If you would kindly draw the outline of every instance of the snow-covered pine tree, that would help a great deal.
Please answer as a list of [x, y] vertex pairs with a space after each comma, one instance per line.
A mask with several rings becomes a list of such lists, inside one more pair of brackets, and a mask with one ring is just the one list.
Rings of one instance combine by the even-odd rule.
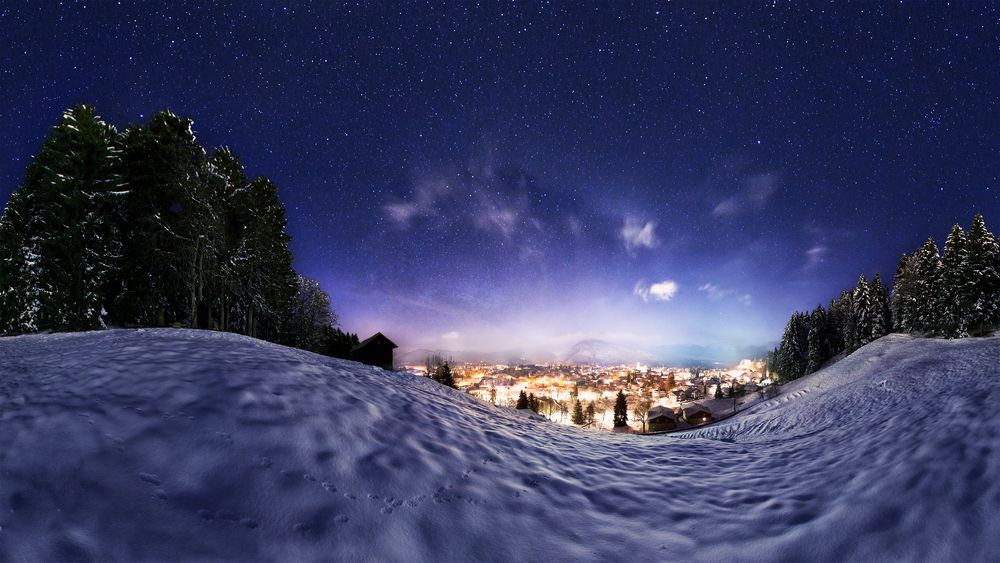
[[841, 298], [832, 299], [827, 309], [827, 327], [828, 349], [830, 358], [840, 352], [844, 349], [844, 340], [845, 318], [844, 303], [842, 294]]
[[279, 199], [277, 187], [268, 178], [260, 177], [250, 181], [246, 191], [246, 207], [255, 219], [248, 225], [237, 256], [241, 264], [240, 275], [251, 283], [245, 290], [248, 300], [245, 306], [245, 334], [267, 337], [280, 333], [282, 305], [291, 293], [295, 275], [292, 265], [292, 256], [289, 247], [290, 238], [287, 234], [285, 210]]
[[578, 399], [574, 405], [572, 416], [572, 420], [573, 424], [583, 426], [586, 422], [586, 417], [581, 403]]
[[228, 147], [222, 147], [213, 152], [207, 163], [207, 179], [218, 223], [213, 230], [216, 267], [209, 269], [208, 286], [209, 295], [203, 301], [207, 310], [205, 314], [207, 326], [217, 326], [222, 330], [233, 330], [242, 327], [242, 311], [246, 308], [241, 305], [247, 301], [249, 281], [242, 270], [244, 265], [242, 258], [245, 253], [243, 246], [248, 227], [254, 220], [246, 204], [248, 183], [242, 162]]
[[944, 248], [944, 254], [941, 260], [941, 279], [939, 299], [939, 320], [936, 333], [949, 338], [958, 338], [968, 336], [967, 330], [971, 309], [972, 296], [971, 279], [967, 237], [960, 225], [955, 224], [948, 236]]
[[114, 224], [122, 188], [117, 131], [99, 118], [91, 106], [79, 105], [66, 112], [51, 132], [27, 170], [25, 180], [5, 221], [20, 234], [7, 238], [13, 244], [20, 243], [20, 249], [8, 249], [4, 253], [5, 266], [19, 278], [17, 295], [1, 297], [8, 312], [13, 305], [14, 319], [7, 315], [2, 323], [12, 332], [43, 330], [83, 330], [100, 327], [108, 287], [118, 266], [120, 240]]
[[40, 278], [37, 237], [26, 237], [27, 226], [31, 218], [29, 207], [30, 194], [22, 190], [12, 194], [0, 220], [0, 334], [16, 334], [36, 331], [42, 296], [39, 287], [28, 282]]
[[1000, 319], [1000, 247], [994, 235], [987, 228], [982, 214], [976, 214], [968, 234], [968, 252], [970, 284], [970, 307], [968, 319], [968, 330], [975, 335], [986, 335]]
[[196, 307], [199, 256], [206, 251], [202, 235], [211, 218], [211, 203], [204, 150], [196, 141], [191, 122], [168, 111], [160, 111], [143, 127], [130, 127], [123, 135], [123, 158], [126, 180], [130, 188], [127, 204], [127, 215], [125, 259], [127, 264], [125, 282], [120, 300], [120, 309], [128, 322], [156, 326], [175, 323], [191, 324]]
[[807, 336], [807, 363], [805, 369], [805, 373], [812, 373], [818, 370], [828, 358], [827, 329], [828, 331], [827, 315], [822, 306], [817, 306], [811, 315], [809, 330]]
[[786, 381], [798, 378], [805, 374], [808, 361], [808, 349], [809, 317], [806, 313], [795, 312], [788, 321], [778, 351], [778, 364], [777, 371], [781, 379]]
[[910, 333], [914, 331], [915, 321], [915, 257], [903, 253], [898, 263], [894, 277], [890, 304], [893, 329], [899, 332]]
[[857, 284], [853, 292], [853, 298], [854, 310], [856, 318], [856, 343], [857, 347], [861, 347], [872, 341], [873, 328], [878, 314], [869, 284], [866, 279], [865, 275], [861, 273]]
[[860, 346], [859, 341], [858, 319], [853, 300], [853, 291], [842, 291], [840, 301], [843, 318], [843, 328], [844, 350], [849, 354], [856, 350]]
[[929, 335], [936, 334], [938, 328], [942, 323], [940, 301], [941, 269], [941, 260], [938, 248], [933, 238], [929, 238], [912, 257], [913, 275], [913, 293], [912, 330]]
[[871, 330], [871, 340], [876, 340], [888, 334], [892, 331], [891, 309], [888, 291], [882, 282], [880, 275], [876, 273], [869, 287], [874, 310], [874, 315]]

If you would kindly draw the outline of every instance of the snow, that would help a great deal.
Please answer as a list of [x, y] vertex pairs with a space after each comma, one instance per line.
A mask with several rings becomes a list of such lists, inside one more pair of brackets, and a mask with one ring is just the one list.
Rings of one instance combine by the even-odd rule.
[[423, 378], [389, 372], [228, 334], [168, 329], [27, 336], [0, 339], [0, 561], [185, 561], [189, 560], [348, 561], [786, 560], [831, 561], [995, 560], [1000, 531], [1000, 400], [1000, 339], [925, 340], [895, 335], [873, 342], [840, 362], [786, 386], [782, 394], [720, 424], [677, 435], [635, 436], [568, 428], [488, 405]]

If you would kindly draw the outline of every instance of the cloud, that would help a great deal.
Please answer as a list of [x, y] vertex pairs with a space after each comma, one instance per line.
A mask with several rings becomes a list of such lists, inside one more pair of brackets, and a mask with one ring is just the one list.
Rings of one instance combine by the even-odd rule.
[[659, 241], [656, 236], [655, 231], [656, 223], [652, 221], [648, 221], [644, 222], [629, 216], [620, 230], [619, 235], [624, 242], [627, 250], [630, 254], [634, 254], [636, 250], [643, 248], [653, 248], [659, 245]]
[[713, 208], [712, 215], [717, 218], [726, 217], [733, 217], [747, 212], [763, 210], [778, 189], [781, 175], [771, 172], [752, 176], [745, 179], [740, 193], [722, 200]]
[[715, 284], [707, 282], [698, 288], [698, 292], [705, 292], [710, 301], [720, 301], [729, 297], [733, 297], [740, 303], [748, 306], [752, 304], [752, 297], [747, 293], [742, 293], [737, 290], [723, 288]]
[[710, 283], [706, 283], [698, 288], [698, 292], [705, 292], [710, 300], [714, 301], [718, 301], [728, 296], [736, 293], [735, 290], [725, 290], [714, 284]]
[[714, 217], [732, 216], [736, 215], [740, 212], [741, 208], [738, 201], [734, 196], [721, 202], [715, 206], [712, 213]]
[[408, 226], [411, 220], [421, 212], [416, 204], [403, 202], [385, 204], [384, 209], [389, 217], [402, 226]]
[[[383, 215], [398, 228], [404, 230], [421, 226], [433, 229], [462, 227], [501, 237], [507, 241], [537, 238], [537, 233], [547, 231], [544, 204], [532, 203], [540, 200], [539, 194], [548, 196], [548, 192], [536, 184], [532, 176], [523, 168], [515, 165], [499, 166], [490, 159], [473, 159], [464, 165], [434, 173], [422, 173], [417, 176], [409, 194], [401, 197], [394, 196], [382, 205]], [[556, 198], [545, 197], [545, 203]]]
[[508, 239], [512, 237], [519, 223], [519, 212], [512, 208], [507, 208], [494, 203], [484, 203], [474, 217], [474, 224], [480, 229], [497, 233]]
[[810, 269], [814, 268], [825, 262], [825, 258], [829, 251], [828, 247], [820, 245], [816, 245], [806, 251], [806, 261], [805, 268]]
[[460, 337], [460, 333], [456, 331], [451, 331], [441, 335], [441, 339], [451, 341], [456, 340]]
[[648, 285], [641, 279], [634, 287], [633, 294], [639, 297], [645, 302], [652, 300], [661, 301], [670, 301], [677, 293], [679, 289], [679, 285], [673, 280], [666, 280]]

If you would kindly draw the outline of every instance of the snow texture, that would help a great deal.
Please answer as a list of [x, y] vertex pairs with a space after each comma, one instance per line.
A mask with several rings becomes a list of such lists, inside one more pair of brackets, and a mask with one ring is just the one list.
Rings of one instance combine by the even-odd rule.
[[716, 426], [673, 436], [633, 436], [568, 428], [493, 407], [428, 380], [328, 358], [235, 335], [183, 330], [114, 331], [0, 338], [0, 561], [593, 561], [730, 561], [996, 561], [1000, 528], [1000, 396], [1000, 339], [926, 340], [894, 335], [873, 342], [835, 365], [786, 386], [784, 393]]

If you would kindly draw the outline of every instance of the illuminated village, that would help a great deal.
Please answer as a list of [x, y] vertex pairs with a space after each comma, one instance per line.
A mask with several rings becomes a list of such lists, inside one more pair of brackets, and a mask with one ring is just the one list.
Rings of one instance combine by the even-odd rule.
[[[628, 408], [628, 428], [623, 431], [656, 433], [680, 430], [721, 420], [767, 397], [770, 384], [764, 360], [743, 359], [736, 367], [722, 369], [684, 368], [645, 365], [641, 363], [612, 366], [568, 364], [518, 364], [457, 363], [450, 366], [457, 388], [483, 401], [502, 407], [516, 408], [522, 392], [530, 398], [530, 410], [553, 422], [613, 431], [612, 413], [618, 391], [625, 392]], [[402, 366], [406, 371], [425, 376], [434, 371], [443, 360], [430, 357], [425, 364]], [[573, 414], [578, 402], [582, 413]]]

